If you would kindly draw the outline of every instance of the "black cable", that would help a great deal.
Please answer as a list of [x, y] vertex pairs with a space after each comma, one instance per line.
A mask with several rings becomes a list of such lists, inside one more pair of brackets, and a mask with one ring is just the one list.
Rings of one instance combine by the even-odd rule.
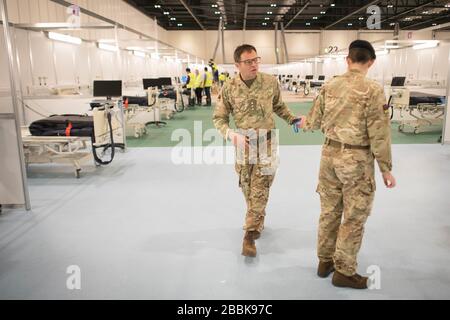
[[394, 111], [393, 105], [391, 105], [391, 101], [393, 97], [392, 98], [392, 94], [389, 98], [388, 103], [388, 107], [392, 108], [391, 109], [391, 111], [390, 120], [392, 120], [393, 119]]
[[[111, 113], [106, 111], [106, 107], [104, 112], [107, 112], [107, 118], [110, 130], [110, 137], [111, 143], [98, 146], [95, 146], [95, 134], [93, 133], [91, 137], [92, 145], [92, 149], [94, 158], [97, 164], [102, 165], [106, 165], [112, 162], [114, 158], [115, 154], [115, 148], [116, 146], [121, 147], [121, 144], [114, 144], [113, 132], [112, 123]], [[104, 153], [107, 149], [111, 148], [111, 155], [110, 160], [106, 161], [104, 161], [98, 157], [97, 152], [96, 154], [96, 149], [100, 149], [98, 148], [103, 148]]]

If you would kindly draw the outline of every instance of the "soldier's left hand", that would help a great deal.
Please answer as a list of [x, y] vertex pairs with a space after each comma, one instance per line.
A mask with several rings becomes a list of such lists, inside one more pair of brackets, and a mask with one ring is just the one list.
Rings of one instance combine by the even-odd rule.
[[301, 130], [304, 126], [306, 119], [306, 117], [305, 116], [301, 116], [295, 120], [293, 124], [293, 128], [296, 133], [300, 132], [299, 131], [300, 128]]

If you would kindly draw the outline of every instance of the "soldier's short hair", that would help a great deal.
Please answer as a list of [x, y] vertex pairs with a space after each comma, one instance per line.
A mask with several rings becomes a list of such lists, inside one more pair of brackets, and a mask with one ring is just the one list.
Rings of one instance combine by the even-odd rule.
[[348, 58], [354, 63], [360, 63], [364, 64], [371, 60], [373, 60], [373, 57], [369, 51], [369, 50], [361, 48], [354, 48], [349, 50]]
[[190, 72], [192, 70], [190, 68], [186, 68], [186, 72]]
[[236, 63], [240, 62], [240, 58], [242, 53], [246, 52], [250, 52], [254, 51], [257, 52], [256, 48], [253, 46], [248, 44], [244, 44], [237, 47], [234, 52], [234, 60]]
[[348, 57], [355, 63], [366, 63], [370, 60], [375, 60], [376, 56], [375, 51], [373, 47], [368, 41], [362, 40], [355, 40], [350, 44], [349, 49], [349, 53]]

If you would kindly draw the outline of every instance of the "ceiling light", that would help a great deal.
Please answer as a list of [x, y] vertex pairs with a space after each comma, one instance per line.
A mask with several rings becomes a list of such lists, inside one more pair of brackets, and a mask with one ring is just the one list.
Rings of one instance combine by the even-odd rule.
[[176, 19], [177, 18], [174, 17], [170, 18], [171, 21], [175, 21]]
[[82, 42], [83, 41], [79, 38], [66, 35], [58, 33], [52, 32], [48, 32], [48, 38], [50, 38], [50, 39], [64, 42], [74, 44], [78, 44], [79, 46]]
[[116, 40], [114, 39], [99, 39], [98, 42], [105, 43], [116, 43]]
[[216, 16], [217, 15], [220, 14], [220, 11], [215, 11]]
[[318, 18], [319, 17], [315, 16], [314, 15], [313, 20], [317, 20]]
[[178, 23], [178, 24], [176, 25], [180, 27], [184, 25], [182, 23]]
[[139, 51], [133, 51], [133, 54], [138, 57], [145, 58], [146, 56], [147, 55], [143, 52]]
[[450, 3], [449, 3], [445, 5], [445, 8], [450, 8]]
[[211, 7], [216, 8], [219, 6], [216, 4], [212, 4]]
[[270, 18], [269, 17], [265, 17], [265, 20], [269, 20]]
[[438, 24], [434, 23], [433, 22], [432, 26], [436, 26]]
[[103, 43], [99, 42], [98, 44], [98, 48], [104, 50], [115, 52], [119, 51], [118, 50], [118, 47], [116, 46]]
[[376, 51], [376, 55], [379, 56], [386, 55], [390, 52], [389, 51], [385, 49], [385, 50], [380, 51]]
[[425, 14], [429, 14], [429, 11], [424, 11], [421, 13]]
[[308, 22], [305, 24], [308, 26], [310, 26], [310, 23]]
[[364, 17], [360, 17], [357, 19], [361, 20], [364, 20]]
[[398, 49], [399, 47], [399, 45], [385, 45], [385, 49]]
[[437, 40], [431, 40], [426, 42], [414, 45], [413, 44], [413, 49], [417, 50], [420, 49], [434, 48], [435, 47], [439, 44], [439, 41]]
[[264, 22], [263, 21], [262, 25], [265, 26], [268, 24]]
[[331, 7], [335, 7], [335, 4], [333, 3], [330, 4]]
[[163, 14], [165, 15], [169, 15], [171, 13], [167, 11], [164, 11]]
[[276, 7], [278, 5], [275, 4], [271, 4], [271, 7]]
[[324, 11], [319, 12], [322, 14], [323, 14], [327, 13]]
[[393, 5], [392, 4], [388, 4], [387, 7], [388, 8], [393, 8]]
[[272, 14], [272, 11], [268, 11], [267, 14], [270, 14], [268, 15]]
[[153, 6], [156, 8], [161, 8], [161, 6], [157, 4]]
[[352, 23], [348, 23], [348, 26], [352, 26]]

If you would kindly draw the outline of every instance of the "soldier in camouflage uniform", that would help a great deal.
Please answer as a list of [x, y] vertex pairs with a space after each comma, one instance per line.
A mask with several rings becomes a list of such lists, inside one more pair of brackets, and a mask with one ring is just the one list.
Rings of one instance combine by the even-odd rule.
[[[244, 194], [247, 205], [247, 210], [244, 227], [245, 231], [242, 254], [246, 256], [256, 256], [256, 248], [254, 240], [258, 239], [264, 227], [265, 209], [269, 196], [269, 190], [273, 182], [278, 163], [277, 146], [275, 134], [275, 128], [274, 113], [290, 124], [296, 123], [301, 120], [294, 115], [282, 101], [280, 88], [276, 78], [270, 75], [258, 72], [258, 66], [260, 62], [256, 49], [250, 45], [243, 45], [236, 48], [234, 54], [235, 64], [241, 73], [225, 83], [219, 95], [213, 117], [213, 121], [215, 126], [225, 138], [233, 142], [236, 147], [236, 161], [235, 168], [239, 178], [239, 184]], [[234, 119], [237, 130], [231, 130], [229, 126], [230, 114]]]
[[365, 77], [368, 70], [376, 58], [375, 51], [368, 41], [357, 40], [351, 43], [347, 59], [348, 71], [344, 74], [334, 78], [325, 84], [316, 99], [307, 117], [302, 119], [300, 126], [307, 130], [321, 129], [326, 137], [325, 143], [323, 147], [317, 191], [320, 195], [321, 207], [318, 237], [319, 277], [326, 277], [335, 270], [332, 281], [335, 286], [367, 289], [367, 278], [356, 274], [357, 255], [361, 245], [365, 223], [371, 211], [375, 191], [374, 168], [374, 158], [377, 161], [386, 186], [392, 189], [395, 185], [395, 178], [389, 173], [392, 169], [390, 124], [388, 108], [382, 86], [376, 82]]

